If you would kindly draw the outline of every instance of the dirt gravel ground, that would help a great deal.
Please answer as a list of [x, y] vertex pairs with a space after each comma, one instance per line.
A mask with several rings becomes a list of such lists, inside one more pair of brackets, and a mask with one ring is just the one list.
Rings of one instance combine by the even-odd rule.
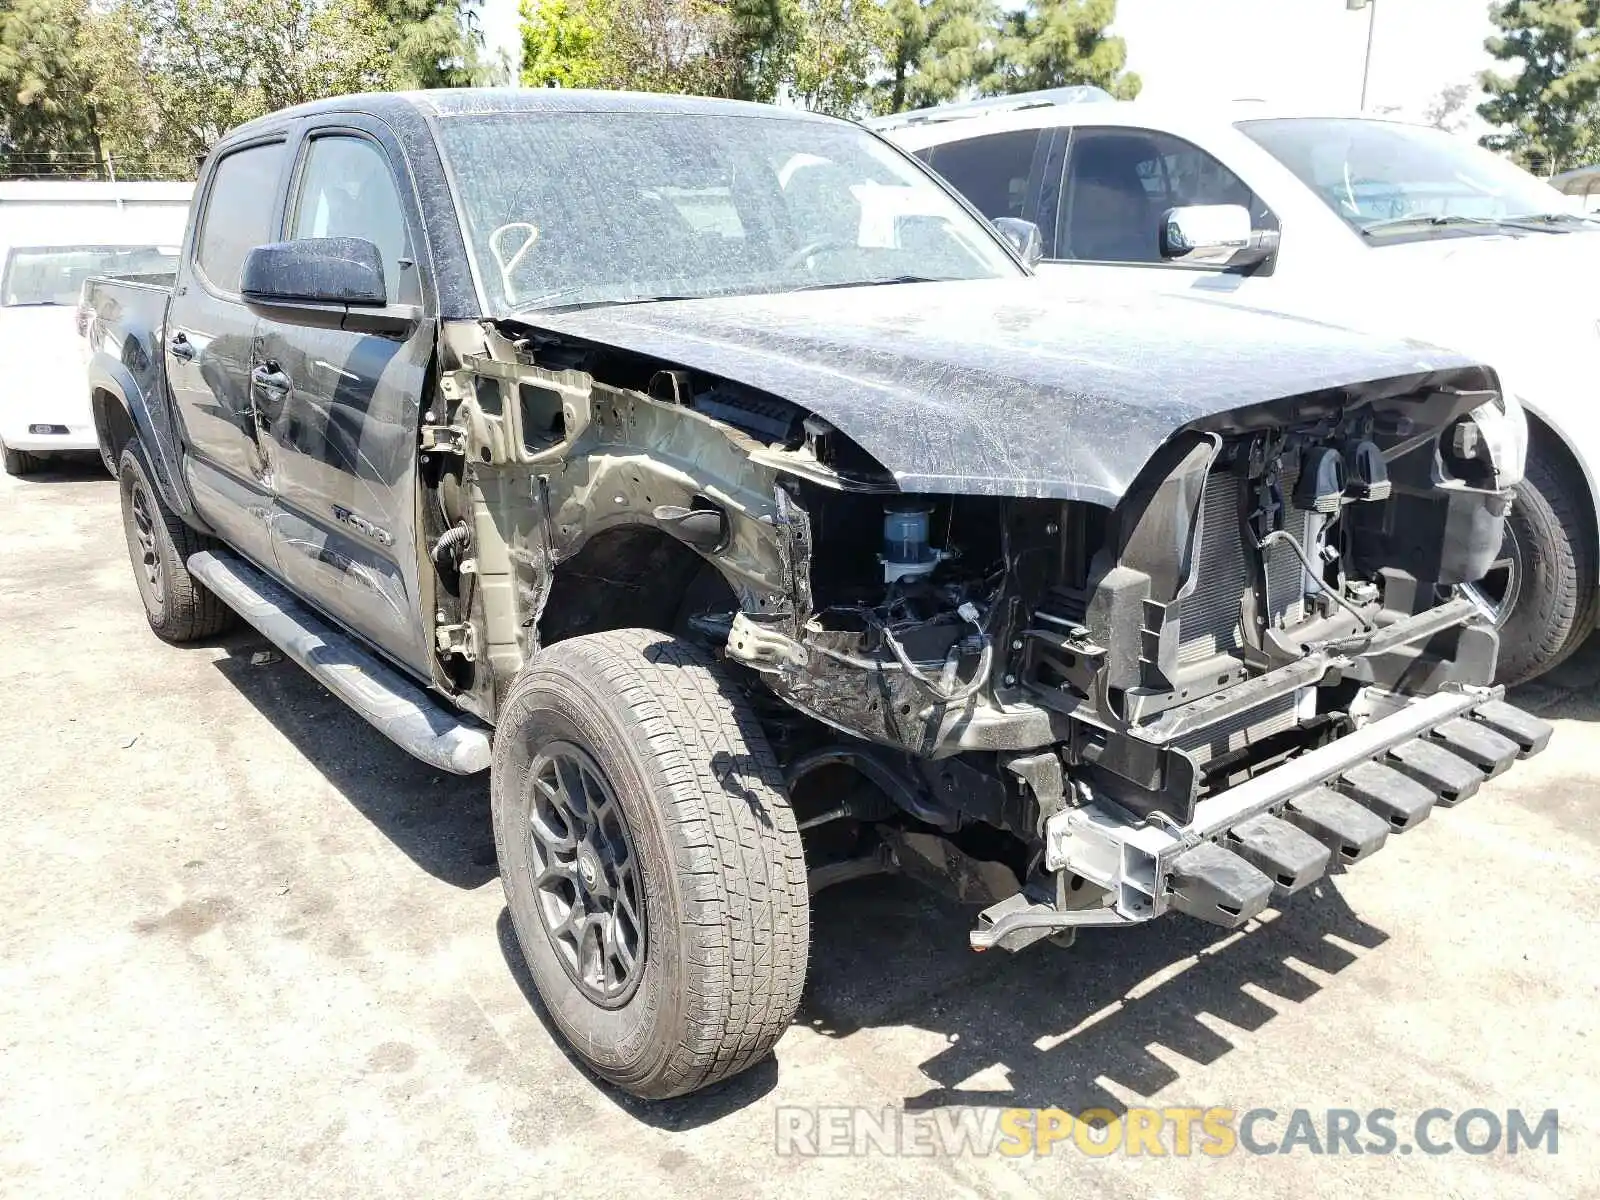
[[[1600, 932], [1592, 913], [1600, 871], [1600, 649], [1519, 698], [1558, 725], [1552, 750], [1246, 933], [1232, 936], [1177, 916], [1129, 933], [1086, 934], [1075, 949], [975, 956], [963, 948], [968, 916], [897, 880], [860, 881], [817, 899], [812, 976], [801, 1015], [770, 1061], [714, 1093], [650, 1107], [596, 1085], [562, 1051], [531, 1000], [496, 878], [485, 783], [439, 775], [408, 759], [286, 661], [253, 665], [254, 634], [180, 650], [148, 634], [126, 560], [114, 485], [88, 466], [0, 482], [0, 1005], [0, 1190], [19, 1196], [780, 1195], [1295, 1197], [1330, 1195], [1600, 1196]], [[1395, 1110], [1402, 1143], [1424, 1109], [1559, 1110], [1559, 1150], [1491, 1154], [1088, 1156], [1066, 1141], [1049, 1154], [778, 1154], [777, 1130], [805, 1110], [859, 1105], [871, 1115], [997, 1114], [1000, 1108], [1147, 1107]]]

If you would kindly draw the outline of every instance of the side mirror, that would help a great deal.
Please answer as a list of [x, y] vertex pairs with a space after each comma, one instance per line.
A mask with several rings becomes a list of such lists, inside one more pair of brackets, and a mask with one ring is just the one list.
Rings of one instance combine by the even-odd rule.
[[1241, 205], [1198, 205], [1169, 209], [1163, 216], [1159, 233], [1160, 254], [1164, 260], [1189, 264], [1236, 267], [1253, 265], [1270, 257], [1277, 248], [1277, 233], [1253, 230], [1249, 211]]
[[1035, 267], [1043, 258], [1044, 251], [1041, 232], [1038, 226], [1032, 222], [1012, 217], [1000, 217], [993, 220], [992, 225], [1001, 236], [1017, 253], [1028, 267]]
[[389, 302], [381, 255], [376, 245], [363, 239], [342, 237], [297, 240], [254, 247], [247, 255], [242, 268], [241, 294], [248, 303], [271, 307], [314, 305], [384, 306]]

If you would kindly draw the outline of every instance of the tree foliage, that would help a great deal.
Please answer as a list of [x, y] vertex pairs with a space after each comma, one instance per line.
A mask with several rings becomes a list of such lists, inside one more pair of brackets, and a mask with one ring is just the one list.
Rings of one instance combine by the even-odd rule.
[[992, 69], [980, 86], [984, 94], [1004, 94], [1075, 85], [1098, 85], [1122, 100], [1136, 97], [1142, 83], [1137, 75], [1125, 71], [1126, 49], [1124, 39], [1105, 34], [1115, 16], [1116, 0], [1035, 0], [1028, 7], [1004, 14]]
[[0, 154], [12, 174], [102, 175], [114, 170], [149, 177], [191, 177], [198, 157], [227, 128], [293, 103], [360, 90], [455, 85], [484, 75], [476, 29], [462, 0], [6, 0], [0, 10]]
[[1600, 0], [1503, 0], [1491, 7], [1491, 18], [1500, 31], [1485, 42], [1493, 58], [1520, 68], [1510, 75], [1487, 69], [1480, 78], [1488, 97], [1478, 108], [1479, 115], [1498, 129], [1482, 138], [1484, 146], [1507, 153], [1525, 167], [1547, 175], [1593, 161], [1600, 155]]
[[523, 0], [523, 82], [530, 86], [590, 86], [688, 92], [761, 100], [789, 97], [808, 107], [837, 114], [904, 111], [970, 95], [992, 94], [1092, 82], [1127, 97], [1138, 92], [1138, 78], [1125, 72], [1124, 41], [1105, 32], [1115, 14], [1115, 0], [1034, 0], [1022, 11], [1004, 11], [996, 0]]
[[1473, 87], [1472, 83], [1459, 83], [1445, 86], [1430, 100], [1423, 113], [1423, 122], [1435, 128], [1454, 133], [1460, 132], [1466, 125], [1468, 118], [1466, 110]]

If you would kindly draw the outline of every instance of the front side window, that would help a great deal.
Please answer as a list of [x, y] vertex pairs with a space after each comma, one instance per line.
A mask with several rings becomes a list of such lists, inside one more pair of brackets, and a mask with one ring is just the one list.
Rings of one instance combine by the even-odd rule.
[[927, 161], [990, 220], [1005, 217], [1022, 218], [1025, 214], [1031, 170], [1040, 135], [1038, 130], [1022, 130], [995, 134], [942, 144], [930, 149]]
[[1179, 138], [1153, 131], [1134, 129], [1084, 129], [1073, 132], [1062, 194], [1058, 243], [1060, 257], [1085, 261], [1161, 263], [1159, 233], [1164, 213], [1173, 208], [1201, 205], [1238, 205], [1249, 210], [1255, 230], [1277, 229], [1277, 222], [1268, 208], [1239, 178], [1212, 155]]
[[251, 249], [274, 240], [272, 223], [285, 147], [279, 142], [248, 147], [228, 154], [216, 164], [197, 242], [196, 260], [201, 273], [216, 288], [231, 295], [238, 293], [243, 261]]
[[177, 247], [90, 245], [86, 246], [16, 247], [9, 252], [0, 286], [0, 303], [7, 307], [43, 305], [77, 305], [84, 280], [97, 275], [172, 275], [175, 271], [179, 253]]
[[443, 119], [439, 137], [457, 182], [463, 229], [481, 281], [487, 311], [497, 314], [642, 299], [748, 294], [899, 280], [992, 278], [1022, 273], [992, 234], [920, 169], [863, 129], [841, 122], [775, 117], [646, 112], [573, 112], [542, 115], [472, 115]]
[[291, 224], [291, 239], [342, 237], [362, 238], [377, 245], [381, 255], [390, 302], [419, 303], [414, 254], [398, 189], [387, 159], [377, 144], [361, 136], [319, 136], [309, 143]]
[[1545, 218], [1576, 223], [1569, 199], [1509, 162], [1461, 138], [1436, 129], [1375, 120], [1290, 118], [1241, 121], [1236, 127], [1277, 159], [1344, 221], [1375, 244], [1429, 237], [1499, 231], [1501, 222]]

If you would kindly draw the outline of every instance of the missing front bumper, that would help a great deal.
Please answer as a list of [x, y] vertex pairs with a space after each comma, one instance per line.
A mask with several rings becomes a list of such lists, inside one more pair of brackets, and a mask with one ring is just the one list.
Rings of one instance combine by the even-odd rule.
[[1141, 818], [1104, 799], [1057, 813], [1046, 822], [1046, 868], [1078, 877], [1106, 890], [1101, 907], [1068, 911], [1014, 897], [985, 911], [969, 938], [974, 949], [1017, 949], [1049, 934], [1086, 925], [1124, 925], [1148, 920], [1172, 908], [1225, 927], [1236, 927], [1258, 914], [1272, 899], [1307, 887], [1335, 862], [1350, 865], [1379, 850], [1389, 834], [1415, 827], [1437, 802], [1448, 806], [1470, 796], [1481, 781], [1544, 749], [1552, 733], [1549, 724], [1503, 701], [1499, 688], [1467, 688], [1417, 698], [1381, 697], [1388, 715], [1199, 804], [1187, 825]]

